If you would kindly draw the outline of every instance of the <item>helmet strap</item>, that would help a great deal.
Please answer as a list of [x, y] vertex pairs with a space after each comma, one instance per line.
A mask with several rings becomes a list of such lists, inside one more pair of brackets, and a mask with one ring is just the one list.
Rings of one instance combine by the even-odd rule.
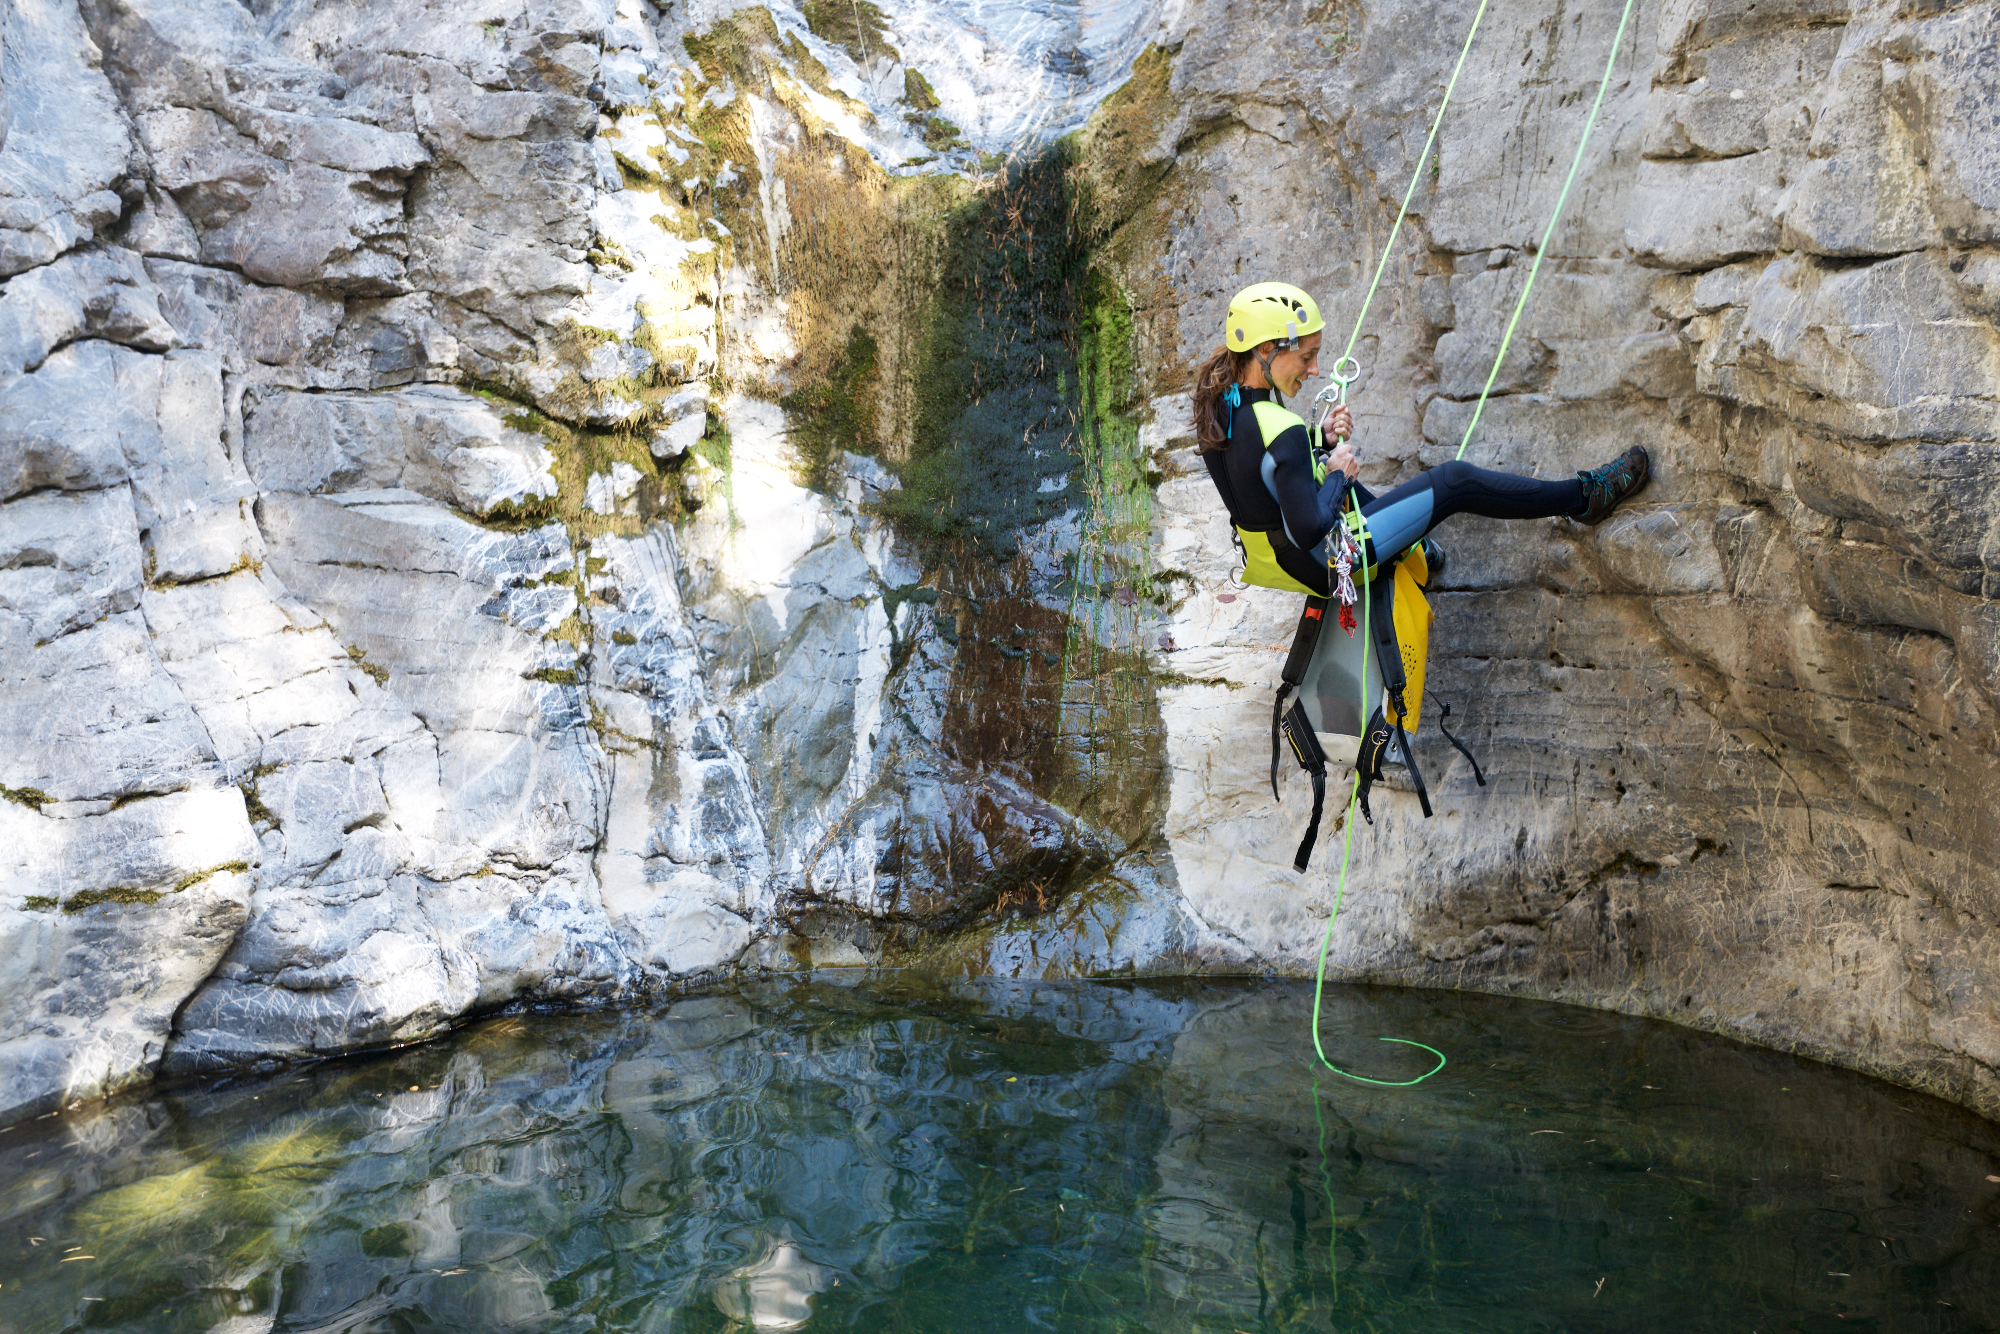
[[1283, 395], [1278, 386], [1272, 373], [1272, 365], [1275, 355], [1269, 357], [1253, 353], [1263, 371], [1268, 389], [1274, 398], [1282, 402]]

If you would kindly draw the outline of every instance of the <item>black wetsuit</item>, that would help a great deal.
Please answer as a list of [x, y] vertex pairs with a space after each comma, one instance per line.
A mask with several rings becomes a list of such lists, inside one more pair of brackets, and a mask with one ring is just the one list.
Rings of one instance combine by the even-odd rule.
[[[1587, 501], [1577, 478], [1549, 481], [1483, 469], [1456, 460], [1428, 470], [1379, 497], [1335, 470], [1323, 482], [1315, 481], [1308, 432], [1303, 424], [1288, 427], [1265, 450], [1252, 404], [1273, 398], [1269, 390], [1241, 388], [1241, 404], [1232, 414], [1221, 400], [1216, 409], [1230, 435], [1227, 446], [1202, 456], [1225, 505], [1239, 528], [1270, 529], [1275, 558], [1286, 573], [1324, 597], [1328, 590], [1326, 553], [1320, 543], [1334, 523], [1345, 492], [1350, 488], [1360, 502], [1374, 539], [1368, 563], [1401, 553], [1451, 514], [1471, 513], [1503, 520], [1583, 515]], [[1264, 480], [1264, 456], [1268, 452], [1273, 465], [1269, 487]]]

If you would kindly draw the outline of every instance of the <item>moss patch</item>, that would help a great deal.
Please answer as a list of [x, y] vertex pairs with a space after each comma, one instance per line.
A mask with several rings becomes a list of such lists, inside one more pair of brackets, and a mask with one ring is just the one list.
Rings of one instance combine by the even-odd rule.
[[900, 53], [887, 41], [888, 21], [883, 11], [869, 0], [804, 0], [801, 11], [814, 35], [843, 48], [858, 64], [884, 57], [894, 64], [901, 60]]
[[371, 663], [367, 660], [366, 652], [357, 645], [346, 645], [345, 650], [346, 654], [361, 671], [375, 681], [378, 685], [386, 687], [390, 674], [387, 668]]
[[843, 450], [863, 454], [879, 453], [877, 398], [880, 392], [880, 362], [878, 342], [859, 321], [853, 325], [841, 355], [821, 378], [779, 400], [787, 412], [791, 439], [810, 485], [825, 487], [831, 479], [831, 465]]
[[267, 824], [275, 828], [282, 827], [280, 820], [261, 799], [256, 783], [253, 778], [238, 785], [244, 797], [247, 816], [253, 825]]
[[916, 112], [935, 111], [941, 104], [932, 86], [924, 75], [915, 68], [906, 68], [904, 79], [904, 99]]
[[108, 903], [127, 905], [148, 905], [156, 903], [169, 894], [178, 894], [195, 887], [221, 874], [248, 872], [248, 863], [239, 860], [220, 864], [185, 876], [169, 889], [163, 890], [121, 886], [82, 891], [63, 900], [59, 906], [64, 913], [81, 913], [93, 907]]
[[220, 864], [202, 871], [192, 873], [176, 883], [171, 892], [179, 893], [203, 883], [219, 874], [232, 873], [246, 873], [249, 869], [248, 863], [240, 860]]
[[29, 808], [39, 813], [41, 806], [48, 803], [52, 800], [47, 793], [39, 789], [30, 787], [14, 788], [0, 785], [0, 798]]
[[942, 115], [912, 113], [908, 118], [926, 146], [938, 153], [954, 150], [968, 150], [971, 144], [962, 137], [962, 129]]
[[[558, 483], [555, 496], [534, 498], [522, 504], [504, 502], [484, 516], [470, 516], [483, 525], [507, 531], [518, 531], [560, 522], [574, 541], [580, 544], [604, 535], [636, 536], [657, 520], [674, 521], [684, 516], [685, 507], [677, 469], [663, 469], [650, 453], [651, 424], [638, 423], [607, 429], [579, 426], [559, 420], [488, 386], [483, 395], [503, 406], [503, 420], [509, 427], [541, 437], [551, 456], [550, 471]], [[589, 478], [597, 474], [608, 475], [622, 462], [638, 473], [635, 512], [600, 515], [587, 508]], [[571, 576], [556, 575], [542, 582], [564, 582]]]

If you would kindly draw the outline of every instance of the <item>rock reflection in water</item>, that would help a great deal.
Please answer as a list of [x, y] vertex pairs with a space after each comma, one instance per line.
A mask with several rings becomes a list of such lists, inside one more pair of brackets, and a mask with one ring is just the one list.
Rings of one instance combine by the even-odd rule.
[[425, 1047], [228, 1088], [191, 1089], [0, 1133], [0, 1334], [53, 1331], [744, 1330], [1455, 1330], [1803, 1328], [1992, 1329], [2000, 1319], [2000, 1129], [1950, 1107], [1851, 1074], [1615, 1016], [1477, 997], [1358, 989], [1331, 996], [1326, 1032], [1346, 1056], [1381, 1068], [1407, 1058], [1374, 1035], [1417, 1034], [1452, 1053], [1446, 1073], [1409, 1091], [1315, 1082], [1306, 1036], [1311, 991], [1289, 983], [975, 984], [857, 975], [776, 982], [637, 1014], [496, 1020]]
[[811, 1317], [811, 1297], [827, 1285], [826, 1269], [805, 1260], [798, 1247], [786, 1241], [772, 1244], [758, 1261], [729, 1273], [715, 1289], [716, 1305], [728, 1315], [757, 1329], [791, 1329], [805, 1324]]

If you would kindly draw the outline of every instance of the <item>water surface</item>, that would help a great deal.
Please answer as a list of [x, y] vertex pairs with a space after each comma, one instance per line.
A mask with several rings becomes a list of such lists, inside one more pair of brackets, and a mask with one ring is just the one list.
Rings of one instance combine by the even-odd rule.
[[190, 1087], [0, 1133], [0, 1331], [716, 1331], [756, 1327], [875, 1331], [1971, 1331], [2000, 1326], [2000, 1128], [1947, 1105], [1848, 1073], [1639, 1020], [1488, 997], [1370, 989], [1331, 991], [1325, 1027], [1334, 1054], [1385, 1078], [1421, 1072], [1430, 1058], [1376, 1036], [1420, 1037], [1451, 1055], [1445, 1072], [1411, 1090], [1368, 1088], [1316, 1072], [1308, 1039], [1311, 987], [1267, 982], [1096, 984], [953, 983], [859, 973], [783, 980], [639, 1013], [492, 1020], [420, 1048], [222, 1087]]

